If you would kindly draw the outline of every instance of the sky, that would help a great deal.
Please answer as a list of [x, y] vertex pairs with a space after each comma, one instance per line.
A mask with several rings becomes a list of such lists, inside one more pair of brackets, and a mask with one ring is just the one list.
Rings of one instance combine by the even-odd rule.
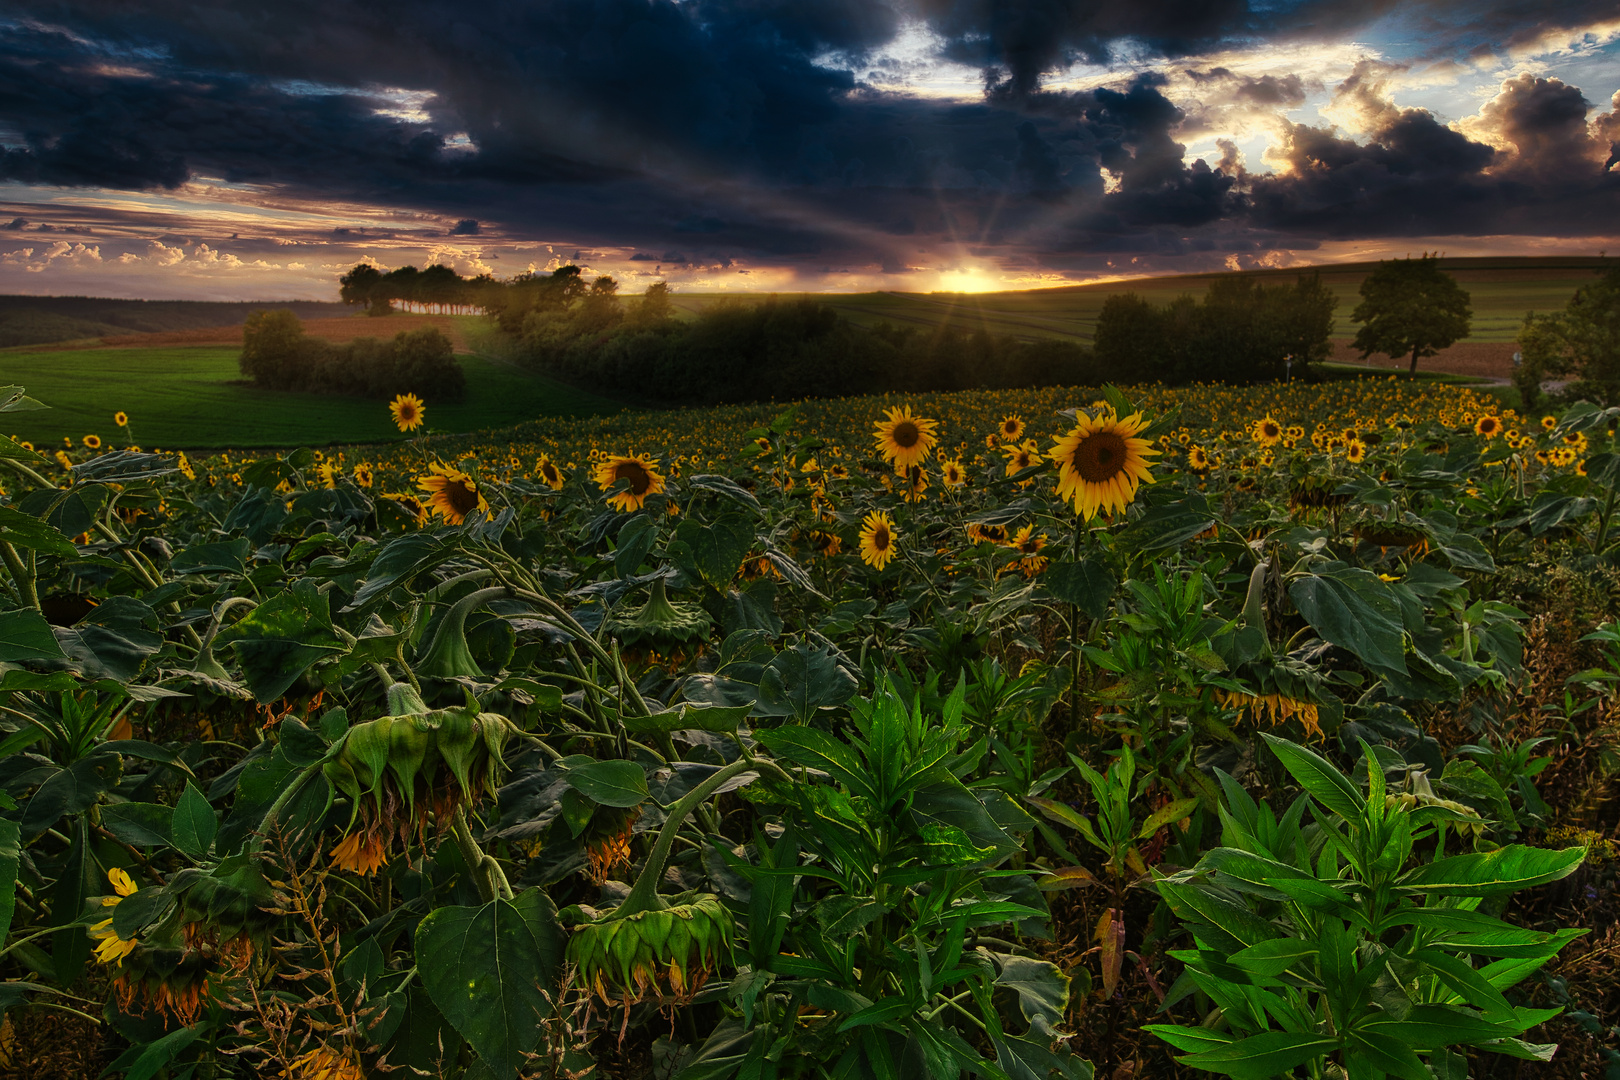
[[503, 278], [574, 263], [635, 293], [660, 280], [678, 291], [984, 291], [1225, 268], [1301, 266], [1438, 251], [1459, 255], [1620, 252], [1620, 8], [1605, 2], [1322, 0], [465, 0], [209, 0], [23, 1], [0, 5], [0, 292], [166, 299], [336, 299], [338, 275], [363, 260], [385, 268], [436, 263]]

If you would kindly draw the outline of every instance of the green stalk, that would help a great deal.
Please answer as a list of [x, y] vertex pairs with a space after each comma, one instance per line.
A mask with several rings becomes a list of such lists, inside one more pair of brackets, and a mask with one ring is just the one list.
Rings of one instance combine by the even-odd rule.
[[651, 910], [662, 910], [666, 906], [656, 890], [681, 824], [702, 802], [727, 781], [744, 772], [759, 767], [756, 763], [744, 757], [720, 769], [686, 794], [671, 808], [647, 861], [625, 900], [614, 912], [616, 919]]
[[452, 819], [452, 833], [458, 848], [474, 877], [474, 881], [482, 900], [487, 903], [495, 899], [511, 900], [515, 894], [497, 861], [486, 853], [471, 834], [463, 809], [458, 806]]
[[25, 607], [41, 610], [34, 576], [23, 563], [15, 549], [9, 542], [0, 541], [0, 551], [17, 587], [19, 598]]
[[1600, 520], [1600, 526], [1595, 550], [1595, 554], [1601, 554], [1606, 540], [1610, 525], [1612, 513], [1616, 499], [1616, 486], [1610, 486]]

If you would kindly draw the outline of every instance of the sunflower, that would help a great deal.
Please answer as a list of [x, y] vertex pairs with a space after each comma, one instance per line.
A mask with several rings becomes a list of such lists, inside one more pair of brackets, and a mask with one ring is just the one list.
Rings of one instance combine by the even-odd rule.
[[[1038, 451], [1038, 447], [1034, 439], [1026, 439], [1022, 443], [1004, 446], [1001, 451], [1008, 458], [1004, 475], [1009, 477], [1033, 465], [1038, 465], [1044, 460]], [[1020, 481], [1020, 486], [1028, 486], [1030, 480]]]
[[1251, 429], [1251, 437], [1264, 446], [1275, 446], [1280, 440], [1283, 433], [1283, 427], [1269, 414], [1254, 423]]
[[1004, 442], [1017, 443], [1022, 439], [1025, 429], [1025, 425], [1020, 415], [1012, 414], [1003, 418], [999, 427], [999, 435]]
[[396, 503], [409, 515], [415, 518], [415, 523], [419, 528], [425, 526], [431, 514], [428, 505], [423, 503], [416, 495], [407, 493], [386, 493], [384, 497]]
[[608, 491], [621, 481], [628, 481], [628, 488], [611, 497], [607, 502], [620, 511], [629, 512], [640, 509], [649, 496], [662, 493], [664, 489], [664, 478], [657, 470], [658, 461], [648, 456], [632, 454], [628, 456], [610, 455], [603, 457], [595, 467], [594, 478], [602, 492]]
[[554, 490], [561, 490], [565, 482], [565, 478], [562, 472], [554, 462], [546, 455], [541, 455], [536, 464], [536, 473], [542, 481]]
[[1161, 453], [1137, 435], [1148, 425], [1138, 412], [1122, 419], [1108, 412], [1096, 418], [1080, 412], [1077, 427], [1050, 447], [1048, 458], [1061, 466], [1056, 494], [1074, 504], [1076, 514], [1091, 519], [1100, 511], [1122, 511], [1135, 498], [1139, 484], [1154, 482], [1147, 458]]
[[879, 571], [883, 570], [894, 554], [896, 535], [893, 525], [886, 513], [876, 510], [865, 517], [859, 539], [859, 551], [861, 559]]
[[281, 1074], [284, 1080], [363, 1080], [364, 1070], [350, 1058], [347, 1051], [333, 1050], [323, 1045], [306, 1052], [292, 1061], [289, 1067]]
[[1034, 526], [1027, 525], [1020, 528], [1009, 542], [1009, 546], [1018, 551], [1022, 557], [1019, 564], [1026, 576], [1033, 576], [1045, 569], [1048, 559], [1041, 553], [1047, 543], [1048, 537], [1044, 534], [1034, 534]]
[[1190, 470], [1196, 472], [1204, 472], [1209, 470], [1211, 466], [1211, 461], [1207, 452], [1203, 447], [1196, 445], [1188, 447], [1187, 456], [1187, 465]]
[[196, 470], [192, 465], [184, 452], [179, 452], [176, 457], [176, 465], [180, 472], [189, 480], [196, 481]]
[[478, 511], [487, 513], [489, 509], [487, 501], [472, 477], [457, 468], [435, 462], [430, 465], [430, 475], [417, 478], [417, 487], [429, 494], [428, 509], [441, 516], [449, 525], [460, 525], [471, 512]]
[[340, 474], [340, 468], [333, 462], [323, 462], [316, 467], [316, 475], [325, 489], [335, 489], [337, 479]]
[[1494, 438], [1502, 433], [1503, 425], [1497, 416], [1488, 414], [1480, 416], [1474, 424], [1474, 433], [1488, 439]]
[[84, 436], [82, 442], [85, 447], [93, 450], [101, 448], [102, 442], [98, 435], [92, 434]]
[[1005, 526], [999, 525], [986, 525], [973, 522], [968, 522], [966, 529], [969, 540], [976, 544], [983, 543], [1001, 544], [1006, 542], [1007, 534]]
[[961, 487], [967, 482], [967, 474], [959, 459], [952, 459], [941, 463], [943, 483], [948, 487]]
[[397, 395], [389, 404], [388, 408], [393, 419], [400, 432], [409, 432], [422, 425], [425, 411], [424, 403], [413, 393]]
[[354, 466], [352, 473], [355, 482], [359, 487], [368, 489], [373, 486], [374, 474], [368, 463], [360, 463]]
[[929, 477], [927, 472], [921, 465], [909, 467], [902, 476], [905, 487], [902, 493], [906, 502], [918, 502], [922, 501], [929, 486]]
[[361, 876], [369, 876], [377, 872], [388, 861], [387, 840], [379, 833], [359, 829], [343, 838], [329, 854], [333, 865], [339, 869], [355, 873]]
[[1550, 432], [1557, 426], [1557, 418], [1550, 415], [1546, 415], [1541, 418], [1540, 424], [1543, 430]]
[[1358, 464], [1365, 459], [1367, 451], [1366, 444], [1358, 439], [1351, 439], [1345, 447], [1346, 460], [1353, 464]]
[[[102, 939], [96, 950], [98, 961], [104, 964], [115, 963], [121, 967], [123, 960], [133, 952], [139, 941], [135, 938], [121, 939], [112, 928], [113, 919], [110, 917], [91, 926], [88, 931], [91, 937]], [[122, 868], [112, 867], [108, 872], [108, 877], [117, 895], [102, 898], [102, 907], [115, 907], [124, 899], [137, 891], [137, 887]]]
[[925, 460], [937, 442], [937, 421], [913, 416], [906, 405], [884, 411], [888, 419], [877, 424], [874, 429], [874, 439], [883, 457], [893, 465], [898, 474]]
[[820, 556], [829, 558], [840, 554], [842, 547], [842, 540], [838, 534], [821, 530], [812, 530], [807, 537], [811, 546]]
[[117, 411], [114, 416], [115, 425], [121, 428], [128, 427], [129, 419], [126, 413], [122, 411]]

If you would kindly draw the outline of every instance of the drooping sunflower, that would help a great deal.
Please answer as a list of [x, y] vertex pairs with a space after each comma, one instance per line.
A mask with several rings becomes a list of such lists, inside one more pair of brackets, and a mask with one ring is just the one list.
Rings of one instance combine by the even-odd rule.
[[428, 508], [451, 525], [460, 525], [470, 513], [477, 511], [488, 513], [489, 506], [485, 497], [472, 477], [459, 469], [435, 462], [430, 465], [430, 475], [417, 478], [417, 487], [428, 493]]
[[1283, 434], [1283, 428], [1275, 419], [1268, 415], [1256, 421], [1251, 428], [1251, 435], [1254, 440], [1264, 446], [1274, 446], [1279, 442]]
[[937, 443], [937, 421], [911, 415], [908, 405], [885, 410], [886, 420], [878, 423], [874, 429], [874, 438], [881, 455], [893, 465], [897, 473], [904, 474], [906, 470], [923, 462]]
[[128, 427], [129, 419], [126, 413], [122, 411], [117, 411], [114, 416], [115, 425], [121, 428]]
[[883, 570], [894, 554], [897, 536], [893, 524], [886, 513], [877, 511], [868, 514], [864, 519], [859, 539], [859, 553], [862, 560], [879, 571]]
[[389, 404], [389, 411], [400, 433], [409, 432], [422, 425], [426, 406], [416, 395], [408, 393], [396, 396]]
[[388, 862], [387, 838], [378, 831], [359, 829], [343, 838], [329, 853], [333, 866], [363, 876], [369, 876], [375, 873]]
[[553, 490], [561, 490], [565, 482], [565, 478], [561, 470], [547, 455], [541, 455], [536, 464], [536, 475]]
[[1148, 457], [1160, 454], [1147, 440], [1137, 437], [1148, 425], [1139, 412], [1122, 419], [1108, 412], [1094, 418], [1082, 411], [1075, 428], [1051, 446], [1047, 457], [1061, 466], [1056, 494], [1074, 504], [1076, 514], [1092, 520], [1099, 511], [1120, 512], [1136, 497], [1139, 484], [1153, 482]]
[[1016, 443], [1022, 439], [1025, 429], [1025, 425], [1021, 417], [1015, 413], [1003, 418], [998, 429], [1002, 441]]
[[630, 512], [641, 508], [647, 498], [664, 492], [664, 478], [657, 470], [658, 460], [644, 454], [633, 454], [628, 456], [607, 455], [595, 465], [594, 478], [600, 489], [606, 492], [621, 481], [628, 481], [628, 488], [608, 499], [609, 504], [623, 512]]
[[1487, 414], [1479, 417], [1474, 425], [1474, 433], [1488, 439], [1497, 437], [1504, 430], [1500, 419], [1494, 415]]

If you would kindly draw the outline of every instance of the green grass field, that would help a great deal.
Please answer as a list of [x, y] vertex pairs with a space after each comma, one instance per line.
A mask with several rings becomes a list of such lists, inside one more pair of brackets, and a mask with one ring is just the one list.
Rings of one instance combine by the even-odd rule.
[[[949, 321], [968, 330], [984, 329], [1021, 338], [1058, 337], [1090, 342], [1098, 314], [1108, 297], [1132, 291], [1160, 304], [1183, 293], [1201, 296], [1220, 273], [1148, 278], [1042, 290], [973, 294], [886, 292], [851, 294], [811, 294], [861, 326], [885, 321], [898, 325], [930, 326]], [[1593, 280], [1601, 259], [1565, 258], [1442, 259], [1442, 264], [1472, 296], [1472, 341], [1514, 341], [1526, 311], [1545, 313], [1562, 309], [1578, 286]], [[1374, 263], [1321, 267], [1323, 280], [1339, 298], [1333, 336], [1351, 338], [1359, 327], [1351, 321], [1362, 279]], [[689, 314], [722, 299], [720, 294], [676, 293], [672, 300]], [[1266, 284], [1291, 284], [1301, 270], [1255, 271]]]
[[[236, 384], [238, 347], [171, 347], [39, 351], [22, 349], [0, 352], [0, 383], [22, 385], [49, 410], [9, 414], [0, 425], [0, 432], [32, 441], [42, 450], [61, 445], [63, 436], [78, 442], [85, 434], [98, 434], [106, 444], [124, 443], [112, 419], [119, 409], [130, 415], [132, 439], [146, 448], [182, 449], [272, 447], [382, 441], [398, 437], [383, 402], [343, 397], [273, 392]], [[460, 404], [428, 405], [426, 416], [433, 430], [462, 433], [504, 427], [543, 416], [595, 415], [619, 411], [622, 405], [501, 363], [474, 356], [462, 356], [469, 392]]]

